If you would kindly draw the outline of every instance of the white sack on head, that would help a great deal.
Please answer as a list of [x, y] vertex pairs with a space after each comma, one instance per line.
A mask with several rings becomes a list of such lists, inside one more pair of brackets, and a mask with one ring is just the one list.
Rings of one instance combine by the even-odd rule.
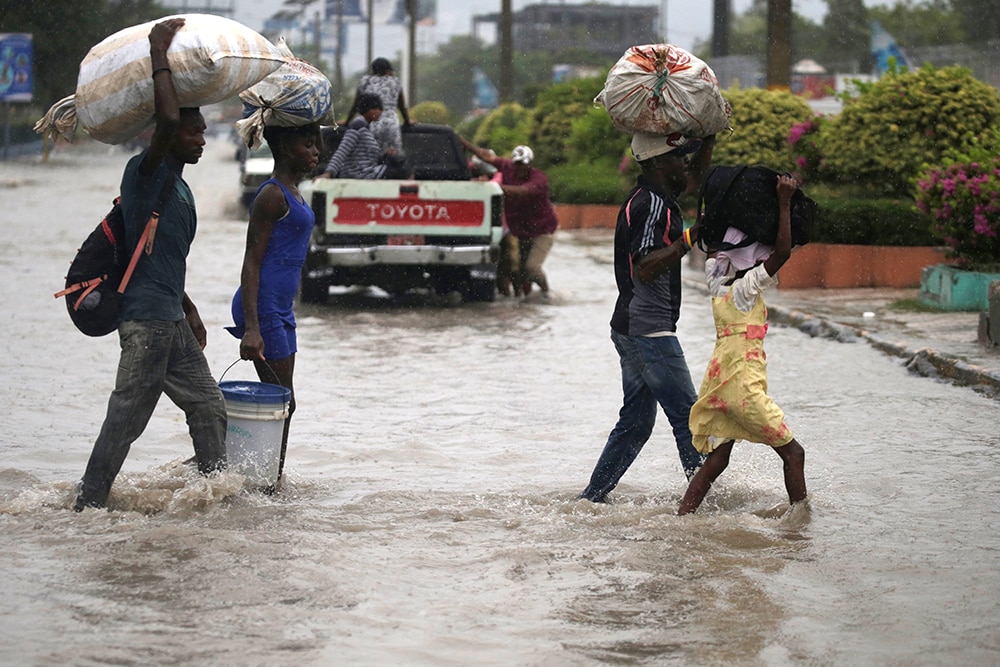
[[[255, 31], [231, 19], [207, 14], [185, 14], [167, 18], [183, 18], [186, 23], [175, 35], [166, 54], [181, 107], [194, 107], [216, 103], [236, 95], [259, 81], [282, 65], [287, 58], [275, 45]], [[118, 144], [134, 137], [153, 123], [155, 110], [148, 36], [153, 26], [165, 18], [123, 29], [91, 48], [81, 64], [75, 96], [75, 111], [78, 122], [92, 137], [105, 143]], [[62, 124], [62, 134], [69, 139], [76, 126], [70, 127], [71, 107], [62, 99], [36, 126], [37, 132], [50, 133]]]
[[593, 103], [604, 105], [617, 129], [630, 133], [643, 132], [659, 135], [679, 134], [699, 138], [717, 133], [728, 128], [732, 109], [721, 94], [715, 74], [706, 63], [682, 48], [668, 44], [631, 46], [608, 73], [604, 87]]
[[332, 85], [325, 75], [308, 62], [294, 57], [282, 38], [277, 46], [288, 56], [285, 63], [258, 83], [240, 93], [240, 98], [244, 103], [243, 113], [244, 118], [236, 122], [237, 131], [248, 147], [253, 148], [261, 143], [264, 126], [300, 126], [315, 122], [334, 125], [332, 110]]

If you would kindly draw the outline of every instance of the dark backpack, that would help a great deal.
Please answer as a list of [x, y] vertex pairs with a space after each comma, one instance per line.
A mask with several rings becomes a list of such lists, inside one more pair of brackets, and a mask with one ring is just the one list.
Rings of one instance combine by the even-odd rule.
[[[757, 241], [772, 246], [777, 238], [779, 211], [776, 188], [779, 172], [764, 166], [716, 166], [709, 171], [700, 193], [698, 218], [701, 222], [698, 243], [703, 249], [723, 250], [723, 238], [728, 227], [734, 227], [744, 232], [748, 237], [738, 245], [726, 244], [727, 248], [745, 246]], [[810, 233], [818, 208], [817, 204], [798, 189], [791, 200], [791, 220], [792, 246], [803, 245], [809, 242]]]
[[125, 244], [125, 223], [119, 197], [115, 199], [112, 208], [81, 245], [71, 263], [65, 279], [65, 288], [55, 294], [55, 298], [64, 297], [71, 320], [81, 332], [89, 336], [103, 336], [117, 329], [122, 297], [148, 239], [155, 234], [155, 228], [166, 197], [173, 189], [175, 177], [170, 173], [131, 258]]

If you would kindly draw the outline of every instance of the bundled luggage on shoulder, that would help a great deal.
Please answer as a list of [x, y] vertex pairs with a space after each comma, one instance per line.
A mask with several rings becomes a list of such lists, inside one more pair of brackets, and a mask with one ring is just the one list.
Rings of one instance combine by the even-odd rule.
[[625, 132], [644, 132], [657, 135], [677, 134], [700, 138], [715, 134], [728, 128], [731, 108], [721, 94], [715, 74], [705, 62], [680, 47], [668, 44], [652, 44], [630, 47], [608, 73], [604, 87], [593, 101], [605, 107], [616, 127]]
[[[698, 244], [704, 249], [720, 249], [727, 227], [735, 227], [748, 236], [740, 245], [760, 242], [766, 245], [774, 245], [778, 232], [779, 209], [776, 186], [780, 172], [765, 166], [744, 166], [716, 166], [709, 171], [699, 195], [699, 210], [700, 230]], [[793, 246], [804, 245], [809, 242], [810, 234], [818, 208], [817, 203], [797, 189], [791, 200], [791, 229]]]
[[[47, 134], [57, 132], [70, 140], [78, 124], [95, 139], [104, 143], [119, 144], [135, 137], [153, 122], [155, 109], [148, 37], [153, 26], [165, 18], [124, 29], [108, 37], [91, 49], [82, 62], [75, 94], [58, 101], [34, 127], [37, 132]], [[185, 23], [175, 36], [167, 52], [170, 68], [181, 107], [202, 106], [223, 101], [255, 84], [282, 65], [287, 59], [285, 53], [257, 32], [231, 19], [207, 14], [184, 14], [173, 18], [184, 18]]]

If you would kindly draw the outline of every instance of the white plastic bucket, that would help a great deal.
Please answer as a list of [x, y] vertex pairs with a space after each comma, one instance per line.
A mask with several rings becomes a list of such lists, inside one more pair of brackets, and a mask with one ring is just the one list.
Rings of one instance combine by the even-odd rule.
[[267, 487], [275, 485], [278, 480], [281, 445], [285, 419], [288, 415], [291, 392], [287, 388], [274, 384], [246, 381], [225, 381], [218, 383], [225, 399], [228, 418], [226, 449], [229, 469], [246, 477], [247, 486]]

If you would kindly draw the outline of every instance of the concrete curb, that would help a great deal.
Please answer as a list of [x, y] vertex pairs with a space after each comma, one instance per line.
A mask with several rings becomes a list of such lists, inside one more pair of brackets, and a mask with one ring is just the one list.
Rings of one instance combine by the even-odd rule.
[[[1000, 397], [1000, 374], [929, 348], [915, 349], [905, 344], [885, 339], [864, 329], [840, 323], [830, 319], [779, 306], [768, 304], [769, 321], [779, 325], [793, 327], [813, 337], [822, 337], [844, 343], [851, 343], [863, 340], [883, 353], [906, 360], [904, 365], [909, 371], [925, 377], [945, 379], [959, 386], [966, 386], [994, 398]], [[690, 279], [683, 279], [686, 288], [708, 294], [704, 284]]]
[[828, 338], [842, 342], [867, 341], [872, 347], [886, 354], [906, 360], [905, 367], [912, 372], [926, 377], [946, 379], [957, 385], [970, 387], [994, 397], [1000, 396], [1000, 375], [930, 348], [915, 349], [905, 344], [885, 339], [866, 330], [835, 322], [819, 317], [780, 307], [768, 306], [769, 320], [778, 324], [794, 327], [812, 336]]

